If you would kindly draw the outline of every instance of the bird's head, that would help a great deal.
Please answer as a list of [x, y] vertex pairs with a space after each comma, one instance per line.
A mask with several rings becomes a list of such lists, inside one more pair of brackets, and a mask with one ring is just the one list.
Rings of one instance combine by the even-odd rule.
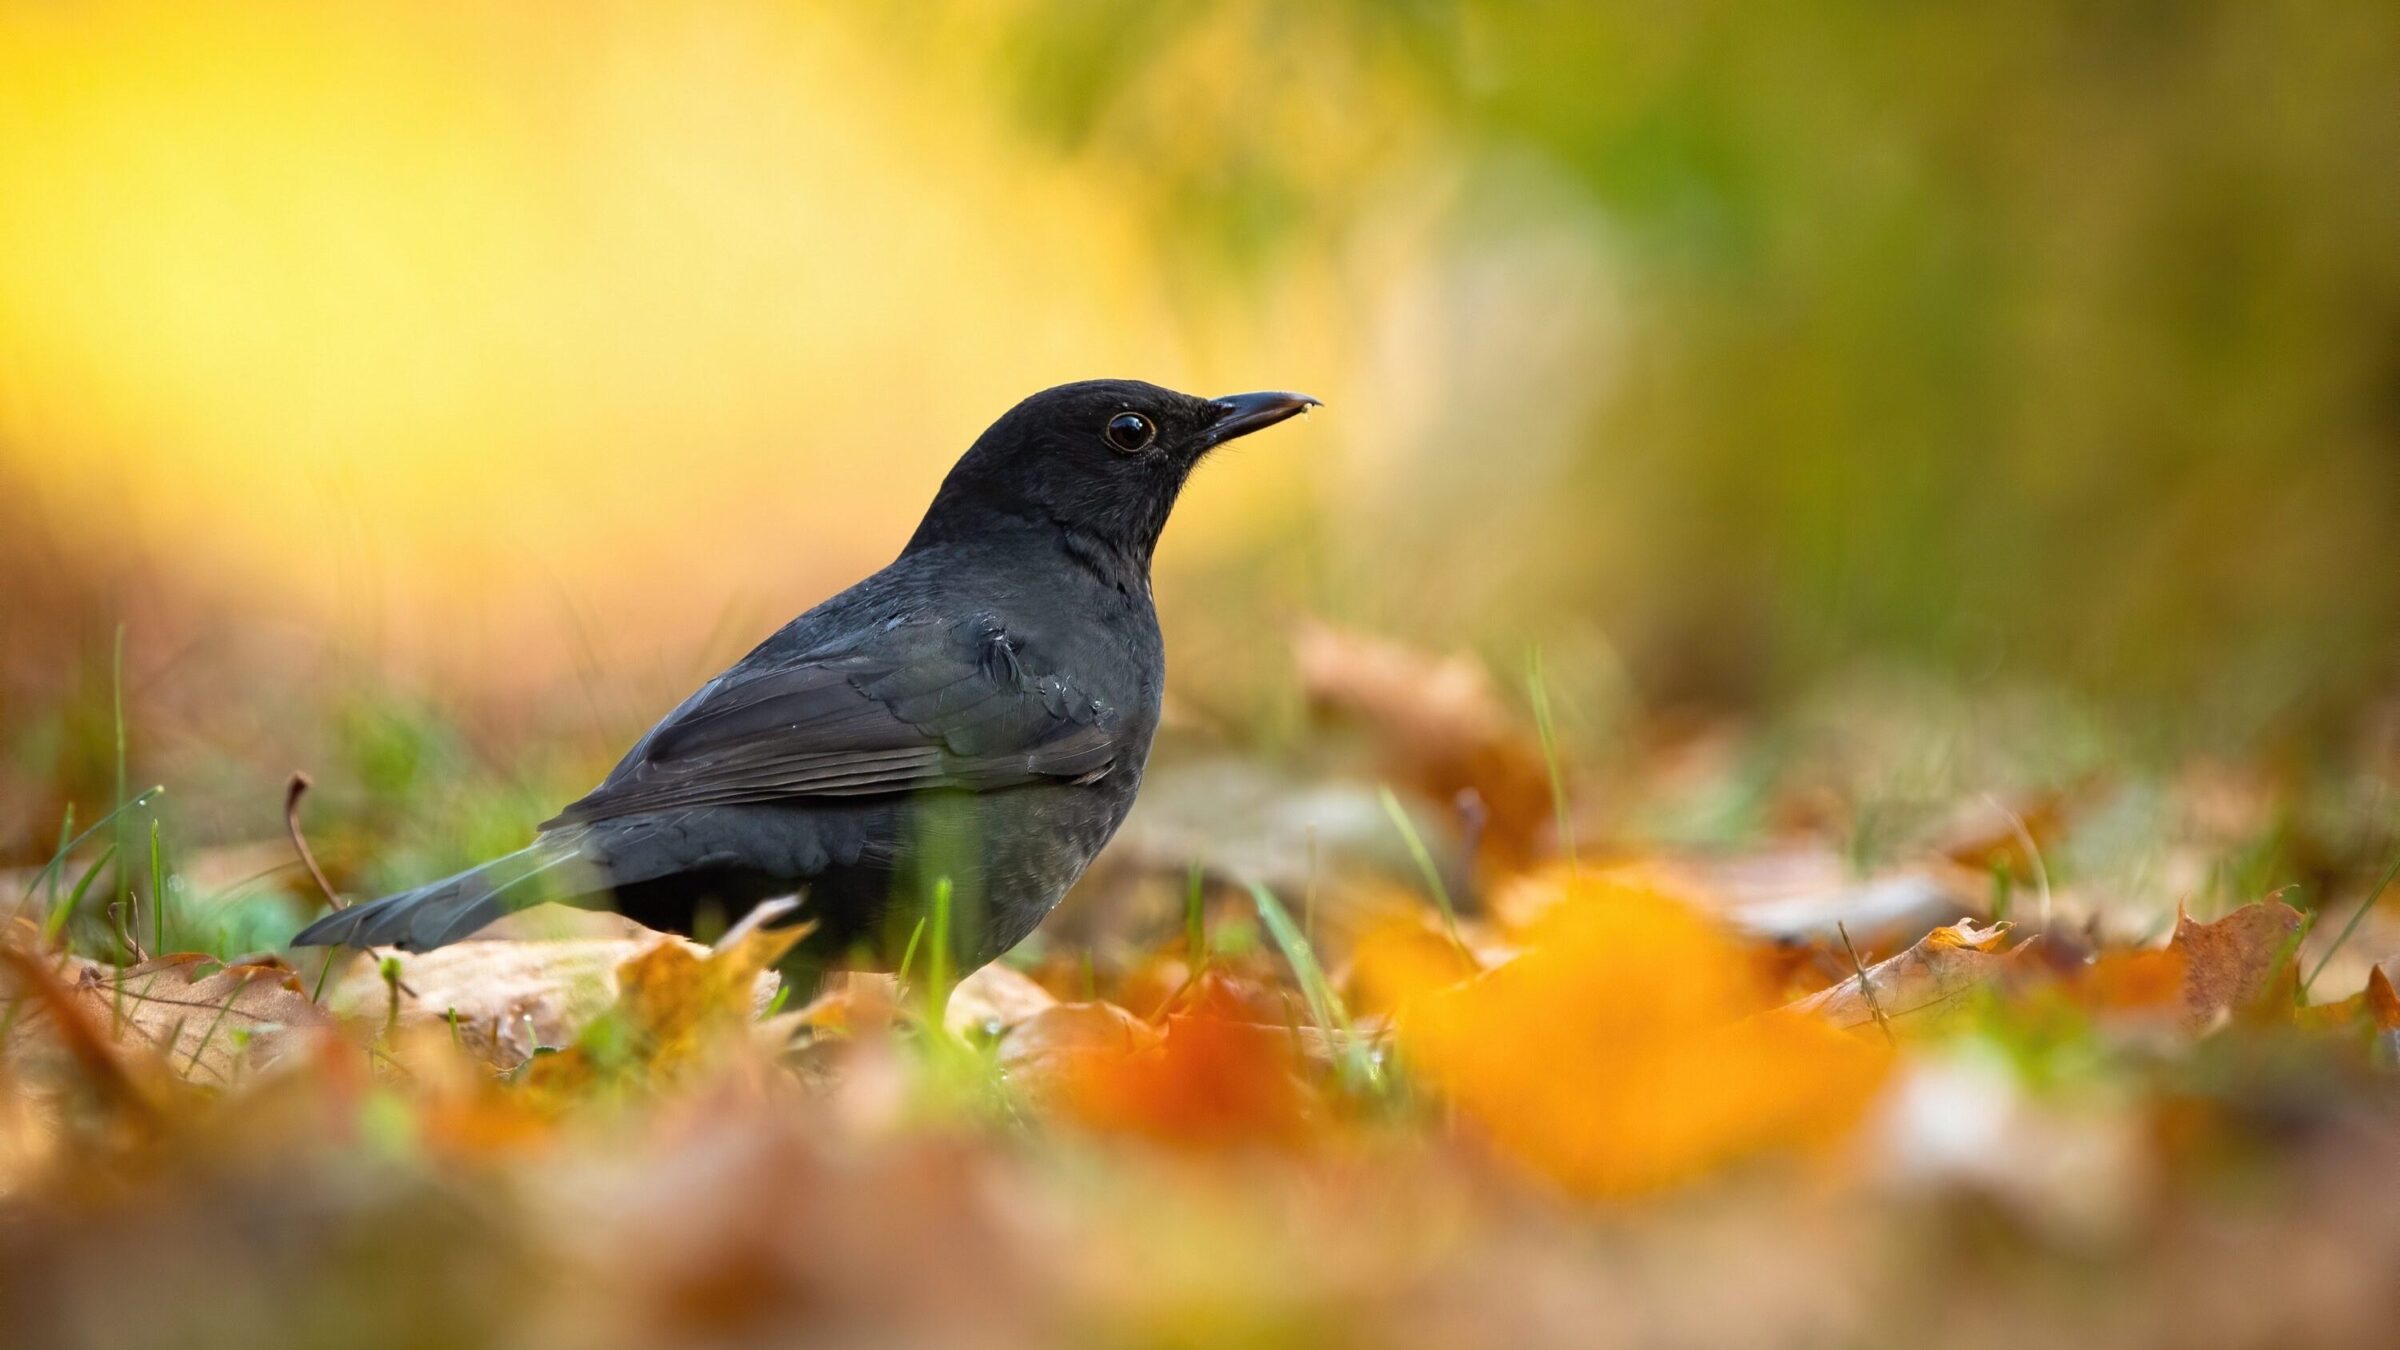
[[909, 548], [955, 539], [1012, 518], [1084, 536], [1145, 566], [1190, 469], [1216, 447], [1304, 412], [1320, 401], [1296, 392], [1259, 392], [1207, 399], [1132, 380], [1093, 380], [1054, 387], [1024, 399], [985, 431], [948, 475]]

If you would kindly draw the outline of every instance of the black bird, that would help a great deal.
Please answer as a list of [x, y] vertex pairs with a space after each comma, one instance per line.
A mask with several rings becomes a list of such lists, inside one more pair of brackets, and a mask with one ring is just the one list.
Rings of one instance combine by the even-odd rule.
[[730, 919], [766, 898], [800, 895], [798, 917], [815, 922], [801, 962], [891, 964], [944, 890], [957, 968], [976, 968], [1025, 938], [1054, 907], [1126, 816], [1141, 780], [1161, 708], [1165, 656], [1149, 583], [1155, 544], [1190, 470], [1215, 446], [1299, 414], [1318, 400], [1280, 391], [1202, 399], [1133, 380], [1067, 384], [1028, 397], [988, 428], [948, 474], [914, 535], [894, 563], [796, 618], [683, 702], [637, 742], [599, 786], [543, 825], [530, 847], [443, 880], [325, 916], [296, 936], [295, 945], [387, 945], [418, 952], [463, 938], [508, 912], [545, 900], [606, 904], [651, 927], [687, 932], [706, 907]]

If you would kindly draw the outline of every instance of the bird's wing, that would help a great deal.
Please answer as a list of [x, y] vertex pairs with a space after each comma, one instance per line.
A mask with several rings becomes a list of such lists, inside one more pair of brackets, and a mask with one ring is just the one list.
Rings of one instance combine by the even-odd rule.
[[1044, 779], [1073, 779], [1103, 772], [1117, 753], [1119, 719], [1115, 711], [1059, 674], [1035, 674], [997, 621], [980, 618], [963, 623], [904, 623], [879, 631], [870, 645], [736, 667], [689, 700], [652, 731], [594, 791], [568, 807], [544, 827], [696, 806], [883, 794], [937, 788], [992, 789]]

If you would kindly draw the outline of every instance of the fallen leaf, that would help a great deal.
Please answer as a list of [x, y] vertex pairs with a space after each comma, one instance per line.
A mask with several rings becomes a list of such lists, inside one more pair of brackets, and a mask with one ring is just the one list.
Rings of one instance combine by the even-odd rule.
[[[1399, 1046], [1411, 1068], [1473, 1120], [1500, 1150], [1576, 1191], [1596, 1195], [1625, 1194], [1669, 1186], [1762, 1151], [1818, 1145], [1838, 1137], [1857, 1119], [1882, 1079], [1891, 1054], [1880, 1042], [1851, 1035], [1815, 1018], [1766, 1009], [1773, 998], [1770, 977], [1758, 954], [1689, 905], [1655, 891], [1584, 877], [1527, 932], [1525, 953], [1479, 976], [1399, 998]], [[1406, 974], [1369, 975], [1403, 985]]]
[[1303, 685], [1313, 710], [1357, 722], [1375, 735], [1386, 772], [1438, 802], [1449, 802], [1470, 788], [1481, 800], [1484, 811], [1483, 850], [1487, 860], [1498, 866], [1515, 866], [1532, 856], [1552, 817], [1552, 785], [1540, 744], [1503, 703], [1487, 669], [1469, 654], [1439, 656], [1380, 639], [1310, 622], [1299, 629], [1292, 641]]
[[2087, 1008], [2101, 1014], [2161, 1014], [2181, 1018], [2189, 972], [2188, 954], [2180, 945], [2165, 948], [2103, 951], [2073, 980], [2074, 993]]
[[[171, 1090], [171, 1081], [154, 1059], [132, 1060], [56, 969], [65, 961], [45, 955], [31, 942], [11, 933], [12, 940], [0, 943], [0, 967], [9, 977], [1, 988], [11, 1031], [5, 1047], [12, 1050], [46, 1031], [53, 1034], [101, 1099], [147, 1124], [158, 1117], [161, 1097]], [[12, 923], [31, 929], [30, 923], [21, 919]]]
[[1905, 951], [1865, 969], [1865, 989], [1856, 973], [1828, 988], [1788, 1005], [1789, 1012], [1825, 1019], [1838, 1027], [1861, 1027], [1880, 1022], [1889, 1027], [1908, 1020], [1929, 1020], [1952, 1009], [1967, 995], [1992, 983], [2016, 954], [1998, 950], [2011, 926], [2005, 922], [1982, 926], [1964, 921], [1934, 930]]
[[1284, 1027], [1306, 1019], [1305, 1001], [1287, 986], [1271, 983], [1220, 964], [1210, 964], [1165, 1003], [1159, 1017], [1195, 1013], [1218, 1019]]
[[[292, 969], [278, 962], [227, 963], [202, 953], [170, 954], [123, 969], [84, 958], [48, 959], [12, 948], [17, 978], [51, 980], [72, 1002], [80, 1016], [60, 1026], [73, 1042], [88, 1030], [106, 1036], [116, 1047], [139, 1046], [180, 1078], [224, 1087], [283, 1053], [293, 1036], [332, 1025], [332, 1016], [311, 1001]], [[86, 1046], [76, 1051], [89, 1065], [92, 1051]], [[54, 998], [47, 1006], [54, 1018], [61, 1012]]]
[[900, 989], [896, 977], [878, 972], [835, 971], [828, 974], [817, 996], [791, 1016], [796, 1026], [822, 1033], [851, 1035], [888, 1028], [900, 1014]]
[[[640, 936], [587, 936], [540, 940], [474, 939], [416, 954], [376, 948], [342, 972], [328, 989], [323, 1002], [339, 1016], [395, 1030], [431, 1023], [454, 1032], [459, 1043], [495, 1066], [512, 1069], [540, 1051], [565, 1046], [618, 999], [620, 968], [662, 942], [674, 943], [696, 958], [705, 958], [710, 950], [688, 939], [642, 930]], [[772, 974], [760, 974], [750, 993], [755, 1010], [764, 1013], [780, 984]], [[386, 958], [398, 962], [398, 987], [384, 980], [380, 967]]]
[[768, 926], [773, 916], [762, 906], [714, 947], [701, 953], [682, 940], [661, 938], [618, 969], [619, 996], [614, 1006], [583, 1029], [575, 1044], [556, 1054], [538, 1057], [526, 1066], [525, 1083], [555, 1100], [598, 1081], [665, 1081], [721, 1046], [749, 1043], [740, 1034], [757, 1015], [757, 986], [778, 960], [809, 933], [810, 925]]
[[1354, 1011], [1384, 1013], [1396, 1010], [1402, 1001], [1419, 991], [1450, 986], [1478, 974], [1483, 967], [1448, 937], [1413, 913], [1395, 915], [1367, 931], [1356, 943], [1341, 981], [1346, 1002]]
[[2249, 903], [2214, 921], [2200, 924], [2180, 913], [2170, 948], [2182, 951], [2187, 965], [2183, 990], [2184, 1024], [2189, 1031], [2205, 1031], [2231, 1017], [2279, 1013], [2295, 1006], [2298, 977], [2297, 948], [2303, 922], [2300, 912], [2276, 900]]
[[1057, 1003], [1010, 1028], [999, 1041], [997, 1060], [1005, 1073], [1037, 1100], [1055, 1096], [1083, 1060], [1121, 1058], [1155, 1046], [1161, 1038], [1159, 1031], [1122, 1007], [1106, 1002]]
[[2400, 1033], [2400, 994], [2379, 964], [2370, 969], [2365, 987], [2358, 993], [2337, 1002], [2303, 1007], [2296, 1012], [2296, 1021], [2305, 1028], [2327, 1030], [2362, 1026], [2378, 1034]]
[[978, 1032], [987, 1036], [997, 1035], [1058, 1004], [1059, 1000], [1029, 976], [996, 961], [981, 967], [961, 980], [953, 990], [945, 1010], [945, 1025], [955, 1033]]
[[1184, 1000], [1153, 1043], [1118, 1054], [1085, 1055], [1066, 1062], [1055, 1101], [1085, 1126], [1185, 1145], [1298, 1141], [1304, 1129], [1308, 1098], [1298, 1074], [1302, 1051], [1290, 1028], [1248, 1020], [1249, 1009], [1227, 983], [1210, 988], [1203, 980], [1198, 997]]
[[[327, 992], [326, 1003], [344, 1018], [400, 1029], [426, 1024], [455, 1025], [460, 1044], [499, 1068], [514, 1068], [539, 1051], [570, 1045], [581, 1030], [616, 1001], [619, 968], [660, 941], [684, 942], [683, 938], [583, 937], [547, 941], [471, 940], [420, 953], [374, 951], [348, 968]], [[396, 988], [381, 976], [381, 962], [386, 956], [398, 962], [399, 984]], [[707, 950], [685, 942], [691, 953]]]

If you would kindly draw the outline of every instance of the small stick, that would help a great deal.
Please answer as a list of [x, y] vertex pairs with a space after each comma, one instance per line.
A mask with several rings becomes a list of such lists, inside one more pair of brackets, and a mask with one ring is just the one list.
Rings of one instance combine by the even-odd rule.
[[125, 896], [118, 903], [110, 904], [109, 910], [118, 939], [132, 958], [132, 964], [139, 965], [150, 959], [133, 934], [129, 915], [133, 905], [131, 896]]
[[346, 907], [346, 903], [335, 891], [315, 859], [306, 841], [299, 822], [298, 809], [302, 797], [313, 785], [313, 781], [305, 772], [295, 771], [288, 782], [285, 801], [285, 819], [289, 836], [300, 860], [332, 909], [338, 912]]
[[1846, 929], [1846, 923], [1837, 920], [1837, 928], [1856, 974], [1865, 1000], [1875, 1023], [1883, 1032], [1889, 1043], [1896, 1044], [1896, 1038], [1873, 990], [1867, 971]]

